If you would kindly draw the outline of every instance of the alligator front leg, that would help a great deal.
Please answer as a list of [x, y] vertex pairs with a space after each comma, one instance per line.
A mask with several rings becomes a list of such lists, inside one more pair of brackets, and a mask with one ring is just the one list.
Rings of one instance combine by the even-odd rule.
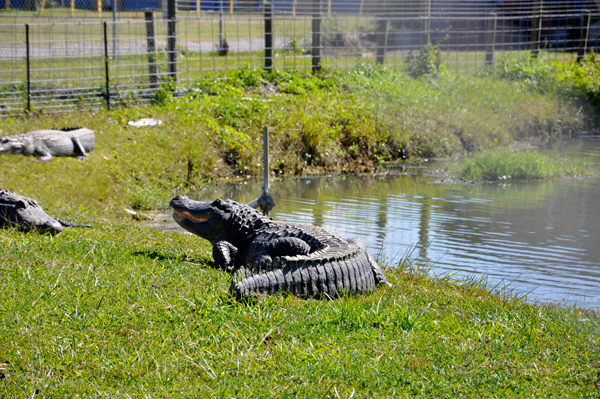
[[213, 247], [213, 257], [217, 267], [218, 268], [227, 272], [231, 272], [235, 271], [235, 258], [238, 252], [238, 250], [235, 246], [230, 243], [226, 241], [218, 241]]
[[87, 160], [87, 155], [85, 150], [82, 144], [78, 138], [76, 137], [72, 137], [71, 139], [73, 143], [74, 153], [75, 155], [76, 153], [76, 158], [80, 160]]

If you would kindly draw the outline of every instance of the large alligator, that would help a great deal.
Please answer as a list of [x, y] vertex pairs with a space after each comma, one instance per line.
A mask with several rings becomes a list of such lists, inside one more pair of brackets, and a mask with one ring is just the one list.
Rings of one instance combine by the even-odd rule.
[[87, 160], [87, 153], [95, 148], [95, 138], [94, 131], [89, 129], [76, 127], [77, 128], [64, 128], [60, 130], [37, 130], [22, 134], [4, 137], [0, 137], [0, 154], [12, 154], [35, 155], [40, 157], [40, 160], [48, 162], [52, 160], [53, 156], [74, 156], [78, 159], [83, 160]]
[[27, 197], [23, 196], [0, 189], [0, 228], [14, 227], [21, 230], [28, 231], [36, 231], [42, 233], [48, 233], [53, 235], [61, 232], [63, 227], [90, 227], [89, 225], [72, 223], [64, 221], [60, 219], [51, 217], [40, 207], [36, 201]]
[[334, 297], [346, 294], [359, 294], [372, 292], [376, 285], [388, 283], [381, 268], [368, 253], [363, 243], [357, 239], [344, 240], [337, 235], [312, 225], [295, 225], [276, 222], [271, 218], [248, 206], [231, 200], [218, 199], [211, 203], [191, 200], [184, 196], [177, 196], [169, 202], [175, 212], [174, 219], [183, 228], [213, 243], [213, 256], [217, 267], [233, 274], [233, 280], [230, 289], [231, 294], [239, 298], [264, 294], [269, 295], [281, 292], [292, 293], [301, 297]]

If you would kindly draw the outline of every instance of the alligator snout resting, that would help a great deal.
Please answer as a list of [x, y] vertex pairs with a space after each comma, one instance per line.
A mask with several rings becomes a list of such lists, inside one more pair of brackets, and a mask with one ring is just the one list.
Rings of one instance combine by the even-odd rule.
[[95, 138], [94, 131], [86, 128], [78, 128], [66, 128], [59, 130], [39, 130], [12, 136], [0, 137], [0, 154], [12, 154], [35, 155], [40, 157], [39, 159], [47, 162], [51, 161], [54, 156], [74, 156], [78, 159], [84, 160], [87, 159], [87, 153], [95, 148]]
[[87, 225], [67, 222], [50, 216], [41, 208], [35, 200], [7, 191], [0, 189], [0, 228], [14, 227], [26, 231], [36, 231], [42, 233], [48, 233], [53, 235], [61, 232], [63, 227], [91, 227]]
[[372, 292], [376, 285], [388, 284], [381, 268], [368, 253], [363, 243], [357, 239], [345, 240], [337, 235], [315, 226], [279, 223], [248, 206], [231, 200], [218, 199], [211, 203], [191, 200], [184, 196], [177, 196], [169, 202], [174, 211], [174, 219], [181, 227], [211, 242], [213, 246], [213, 256], [217, 267], [233, 274], [230, 292], [239, 298], [263, 294], [270, 295], [280, 292], [292, 293], [301, 297], [334, 297], [346, 294], [360, 294]]

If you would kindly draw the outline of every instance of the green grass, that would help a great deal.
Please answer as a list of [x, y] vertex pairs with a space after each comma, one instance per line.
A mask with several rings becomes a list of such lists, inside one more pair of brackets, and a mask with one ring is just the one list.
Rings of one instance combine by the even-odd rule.
[[563, 177], [572, 177], [593, 175], [598, 173], [598, 168], [580, 158], [568, 159], [561, 158], [557, 152], [549, 153], [542, 153], [535, 151], [516, 151], [508, 149], [493, 149], [464, 158], [461, 162], [450, 167], [453, 174], [459, 179], [465, 181], [496, 181], [519, 180], [530, 180]]
[[[226, 79], [198, 79], [193, 86], [200, 90], [181, 98], [173, 98], [167, 87], [159, 92], [155, 105], [140, 108], [137, 99], [124, 96], [122, 105], [110, 111], [89, 109], [85, 102], [78, 105], [81, 111], [54, 115], [35, 110], [30, 116], [3, 118], [2, 135], [16, 134], [36, 129], [69, 126], [85, 126], [97, 132], [97, 148], [90, 153], [86, 163], [70, 158], [56, 159], [49, 164], [38, 163], [34, 158], [12, 155], [0, 157], [0, 186], [35, 198], [52, 207], [62, 209], [65, 203], [102, 211], [129, 206], [146, 209], [164, 206], [175, 193], [199, 188], [209, 180], [231, 177], [259, 176], [262, 168], [262, 126], [267, 125], [271, 130], [270, 153], [272, 176], [285, 176], [310, 173], [371, 171], [387, 163], [422, 158], [445, 157], [464, 152], [475, 152], [496, 146], [507, 146], [523, 140], [556, 139], [588, 130], [595, 123], [596, 111], [581, 98], [567, 93], [546, 93], [524, 90], [520, 83], [491, 76], [467, 77], [445, 72], [434, 79], [413, 79], [401, 73], [365, 64], [351, 71], [335, 72], [328, 69], [317, 75], [278, 71], [271, 73], [246, 68], [230, 72]], [[142, 129], [128, 127], [127, 121], [151, 116], [164, 121], [160, 127]], [[48, 183], [36, 184], [43, 179]]]
[[[68, 229], [56, 236], [45, 236], [0, 230], [0, 397], [308, 397], [597, 397], [600, 393], [600, 344], [598, 311], [531, 303], [480, 280], [430, 277], [424, 264], [407, 258], [385, 271], [393, 287], [380, 287], [373, 294], [326, 301], [277, 296], [260, 299], [251, 304], [237, 303], [227, 294], [230, 276], [213, 269], [209, 244], [191, 235], [140, 227], [121, 208], [150, 209], [164, 206], [174, 194], [198, 189], [216, 179], [260, 175], [262, 125], [271, 127], [271, 176], [329, 172], [369, 171], [390, 162], [479, 151], [525, 140], [553, 139], [573, 135], [594, 125], [597, 111], [580, 94], [563, 90], [545, 91], [494, 75], [466, 77], [444, 72], [433, 78], [412, 79], [401, 73], [365, 65], [344, 74], [328, 70], [316, 75], [276, 71], [272, 74], [250, 69], [236, 70], [222, 80], [199, 79], [194, 86], [201, 90], [178, 100], [162, 89], [155, 105], [142, 108], [131, 98], [112, 111], [87, 109], [53, 116], [36, 110], [29, 116], [2, 118], [2, 136], [48, 127], [85, 126], [96, 130], [97, 144], [85, 163], [72, 158], [56, 158], [47, 164], [19, 155], [0, 156], [0, 187], [37, 199], [48, 213], [67, 220], [94, 224], [92, 229]], [[153, 128], [132, 128], [126, 122], [143, 117], [161, 118], [163, 124]]]
[[393, 288], [379, 288], [374, 294], [327, 301], [278, 296], [261, 299], [251, 305], [236, 302], [228, 296], [229, 276], [211, 268], [209, 246], [194, 236], [137, 227], [134, 223], [105, 220], [91, 229], [69, 229], [54, 237], [22, 233], [10, 230], [0, 231], [0, 289], [4, 296], [0, 308], [0, 396], [15, 398], [76, 396], [225, 397], [456, 397], [543, 397], [547, 396], [596, 397], [600, 393], [598, 313], [579, 309], [530, 305], [520, 298], [503, 295], [483, 281], [465, 280], [457, 283], [448, 278], [430, 278], [417, 262], [404, 261], [395, 269], [385, 269]]

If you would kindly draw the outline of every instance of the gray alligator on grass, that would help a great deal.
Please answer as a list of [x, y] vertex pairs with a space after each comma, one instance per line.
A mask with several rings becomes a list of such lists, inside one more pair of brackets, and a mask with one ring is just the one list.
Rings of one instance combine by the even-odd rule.
[[83, 160], [87, 160], [87, 153], [95, 148], [95, 138], [94, 131], [86, 128], [74, 127], [76, 128], [64, 128], [60, 130], [37, 130], [22, 134], [4, 137], [0, 137], [0, 154], [12, 154], [35, 155], [40, 157], [39, 159], [46, 162], [51, 161], [54, 156], [74, 156], [78, 159]]
[[13, 227], [26, 231], [36, 231], [42, 233], [48, 233], [53, 235], [61, 232], [63, 227], [89, 227], [91, 225], [71, 223], [49, 216], [38, 204], [36, 200], [7, 191], [0, 189], [0, 228], [9, 228]]
[[217, 200], [211, 203], [191, 200], [184, 196], [177, 196], [171, 200], [170, 205], [174, 210], [174, 219], [183, 228], [213, 243], [213, 256], [217, 267], [234, 274], [230, 292], [239, 298], [264, 294], [269, 295], [281, 292], [292, 293], [301, 297], [334, 297], [346, 294], [360, 294], [372, 292], [376, 285], [388, 284], [381, 268], [368, 253], [363, 243], [357, 239], [346, 240], [321, 228], [310, 225], [296, 225], [277, 222], [246, 205], [229, 200]]

